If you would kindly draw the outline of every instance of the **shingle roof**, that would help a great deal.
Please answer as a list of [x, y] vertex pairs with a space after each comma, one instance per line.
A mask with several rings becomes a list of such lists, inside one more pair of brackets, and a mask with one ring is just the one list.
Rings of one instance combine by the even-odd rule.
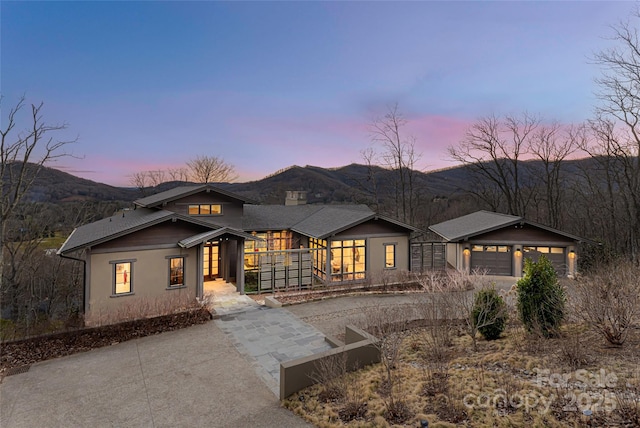
[[226, 191], [209, 184], [201, 184], [199, 185], [193, 185], [181, 186], [162, 192], [136, 200], [134, 204], [143, 207], [154, 207], [166, 202], [167, 202], [200, 192], [207, 189], [221, 194], [233, 199], [235, 199], [241, 202], [249, 202], [245, 199], [236, 194]]
[[289, 229], [294, 225], [321, 209], [324, 205], [299, 205], [295, 206], [275, 205], [244, 205], [243, 212], [242, 228], [246, 231], [269, 230], [280, 230]]
[[485, 233], [520, 223], [525, 224], [551, 232], [565, 237], [575, 241], [588, 242], [593, 244], [597, 244], [596, 242], [556, 229], [544, 225], [529, 221], [522, 217], [486, 211], [483, 210], [430, 226], [429, 229], [442, 237], [448, 241], [460, 241], [480, 234]]
[[375, 217], [375, 213], [367, 207], [362, 205], [350, 206], [333, 206], [329, 205], [324, 207], [296, 224], [291, 229], [296, 232], [321, 239], [324, 239], [332, 234], [337, 233]]
[[429, 229], [441, 236], [449, 241], [455, 241], [486, 232], [501, 228], [525, 220], [521, 217], [486, 211], [478, 211], [473, 213], [430, 226]]
[[[205, 237], [214, 237], [226, 231], [246, 239], [255, 239], [245, 231], [290, 230], [309, 236], [322, 239], [368, 220], [376, 218], [393, 223], [411, 230], [415, 228], [397, 221], [378, 216], [365, 205], [303, 205], [295, 206], [273, 205], [248, 205], [244, 206], [242, 230], [230, 228], [223, 228], [204, 219], [186, 216], [169, 211], [140, 207], [115, 214], [114, 216], [81, 226], [74, 230], [59, 250], [58, 254], [69, 253], [113, 239], [172, 218], [177, 218], [196, 224], [211, 228], [212, 229], [181, 241], [181, 245], [189, 246]], [[176, 191], [175, 195], [185, 193]]]
[[110, 217], [99, 220], [76, 228], [67, 239], [58, 251], [58, 254], [66, 253], [101, 243], [119, 236], [121, 236], [150, 225], [159, 223], [175, 215], [173, 212], [162, 210], [155, 210], [143, 208], [139, 208], [134, 210], [127, 210], [117, 213]]
[[365, 205], [303, 205], [295, 206], [273, 205], [244, 205], [243, 229], [247, 231], [270, 230], [282, 230], [289, 229], [304, 235], [322, 239], [368, 220], [376, 218], [393, 223], [411, 230], [417, 230], [410, 226], [385, 217], [379, 216]]

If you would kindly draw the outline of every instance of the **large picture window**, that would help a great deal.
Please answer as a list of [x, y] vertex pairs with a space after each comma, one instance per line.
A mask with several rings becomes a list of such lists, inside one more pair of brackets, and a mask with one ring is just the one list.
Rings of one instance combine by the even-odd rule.
[[184, 257], [170, 257], [169, 260], [169, 287], [179, 287], [185, 285], [184, 278]]
[[133, 262], [136, 260], [127, 260], [125, 261], [118, 261], [110, 262], [113, 266], [113, 287], [112, 294], [115, 295], [133, 294]]
[[365, 278], [365, 248], [366, 250], [365, 240], [342, 240], [340, 241], [331, 241], [330, 259], [331, 271], [331, 281], [347, 281]]

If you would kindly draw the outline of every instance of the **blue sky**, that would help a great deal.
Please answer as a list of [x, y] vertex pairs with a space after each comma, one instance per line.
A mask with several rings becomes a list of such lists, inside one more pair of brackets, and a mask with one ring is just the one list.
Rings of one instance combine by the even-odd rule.
[[415, 137], [424, 170], [451, 166], [445, 148], [460, 141], [465, 129], [479, 117], [527, 111], [564, 123], [578, 123], [590, 117], [595, 103], [593, 81], [599, 69], [587, 60], [593, 53], [610, 45], [611, 25], [626, 19], [634, 4], [627, 2], [346, 2], [18, 2], [0, 1], [1, 22], [0, 89], [4, 97], [2, 117], [23, 93], [31, 103], [44, 102], [44, 118], [49, 122], [68, 122], [67, 136], [79, 139], [70, 149], [77, 158], [65, 158], [52, 165], [83, 177], [113, 185], [128, 185], [132, 172], [180, 166], [197, 155], [220, 156], [237, 167], [240, 182], [259, 178], [293, 164], [334, 167], [362, 161], [360, 152], [372, 144], [367, 125], [395, 102], [409, 122], [405, 131]]

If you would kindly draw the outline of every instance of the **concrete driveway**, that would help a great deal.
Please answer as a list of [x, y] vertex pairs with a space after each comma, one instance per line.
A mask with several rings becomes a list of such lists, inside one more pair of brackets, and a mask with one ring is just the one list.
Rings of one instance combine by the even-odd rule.
[[276, 396], [256, 374], [250, 363], [240, 355], [227, 336], [212, 321], [206, 324], [135, 340], [71, 356], [34, 364], [27, 373], [6, 377], [0, 387], [0, 424], [1, 428], [34, 427], [294, 427], [311, 426], [281, 407]]

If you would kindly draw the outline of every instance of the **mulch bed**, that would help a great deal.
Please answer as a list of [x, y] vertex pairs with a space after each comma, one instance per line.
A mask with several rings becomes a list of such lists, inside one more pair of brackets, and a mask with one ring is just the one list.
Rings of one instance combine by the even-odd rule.
[[211, 313], [203, 308], [195, 308], [178, 313], [143, 319], [104, 326], [71, 331], [16, 341], [2, 343], [0, 349], [0, 380], [7, 374], [7, 370], [32, 364], [37, 362], [111, 345], [137, 338], [143, 337], [205, 323], [213, 318]]

